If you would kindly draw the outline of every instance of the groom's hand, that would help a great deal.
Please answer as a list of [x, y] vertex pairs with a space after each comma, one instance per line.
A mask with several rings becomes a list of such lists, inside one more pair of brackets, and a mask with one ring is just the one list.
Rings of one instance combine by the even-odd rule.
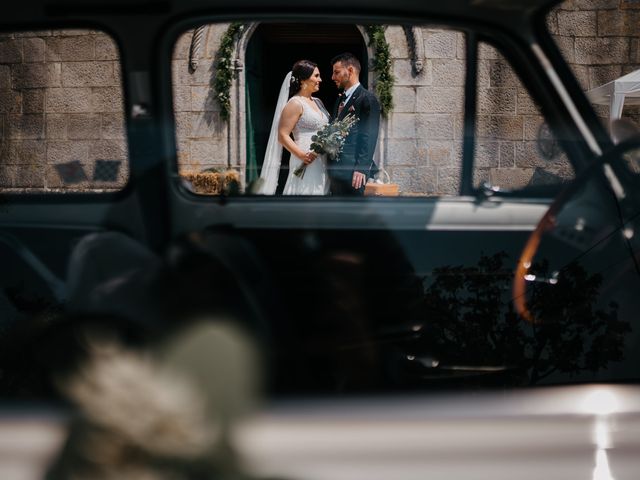
[[366, 184], [366, 176], [362, 173], [356, 171], [356, 172], [353, 173], [352, 181], [352, 185], [355, 190], [359, 189]]

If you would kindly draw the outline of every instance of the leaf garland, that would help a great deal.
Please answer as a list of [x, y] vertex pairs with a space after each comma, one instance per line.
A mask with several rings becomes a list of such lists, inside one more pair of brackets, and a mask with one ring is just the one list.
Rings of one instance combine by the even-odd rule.
[[231, 109], [230, 93], [233, 77], [233, 58], [234, 44], [236, 37], [242, 30], [244, 26], [243, 24], [234, 22], [229, 25], [221, 40], [216, 67], [216, 75], [214, 85], [215, 96], [221, 108], [220, 116], [225, 121], [229, 121]]
[[[369, 25], [365, 27], [369, 38], [369, 44], [374, 50], [373, 69], [377, 74], [375, 90], [381, 105], [381, 112], [386, 118], [393, 108], [393, 92], [394, 79], [391, 70], [391, 62], [390, 47], [384, 35], [384, 27], [379, 25]], [[217, 70], [214, 85], [215, 96], [221, 108], [220, 117], [225, 121], [229, 121], [231, 109], [230, 93], [233, 77], [233, 54], [235, 38], [244, 28], [244, 24], [235, 22], [230, 24], [222, 38], [218, 53]]]
[[374, 48], [373, 70], [377, 73], [377, 79], [375, 85], [375, 91], [380, 102], [382, 113], [386, 118], [393, 108], [393, 92], [394, 78], [391, 72], [391, 60], [390, 47], [384, 35], [384, 27], [379, 25], [369, 25], [365, 27], [369, 38], [369, 45]]

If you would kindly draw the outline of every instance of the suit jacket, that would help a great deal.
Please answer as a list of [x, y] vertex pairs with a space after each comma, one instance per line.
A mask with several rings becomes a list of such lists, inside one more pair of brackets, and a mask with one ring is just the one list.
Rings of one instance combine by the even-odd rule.
[[380, 105], [375, 95], [359, 85], [351, 96], [338, 116], [338, 110], [342, 97], [338, 97], [334, 106], [332, 118], [340, 120], [350, 113], [356, 116], [359, 120], [352, 128], [345, 142], [341, 153], [338, 159], [329, 161], [328, 172], [334, 185], [337, 181], [344, 184], [351, 185], [352, 178], [354, 170], [363, 173], [367, 178], [376, 174], [378, 170], [373, 158], [377, 142], [380, 117]]

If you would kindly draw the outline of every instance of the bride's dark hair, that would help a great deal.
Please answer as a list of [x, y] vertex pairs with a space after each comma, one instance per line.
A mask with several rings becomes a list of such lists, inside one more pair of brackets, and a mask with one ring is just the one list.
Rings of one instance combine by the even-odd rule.
[[299, 92], [301, 88], [301, 83], [302, 81], [310, 78], [318, 64], [308, 60], [299, 60], [293, 65], [292, 70], [291, 82], [289, 92], [289, 98], [290, 98]]

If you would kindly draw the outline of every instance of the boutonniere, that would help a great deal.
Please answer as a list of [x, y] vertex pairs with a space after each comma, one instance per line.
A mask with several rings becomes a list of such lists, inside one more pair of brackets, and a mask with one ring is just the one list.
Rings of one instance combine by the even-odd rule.
[[355, 107], [352, 105], [351, 105], [348, 110], [349, 113], [354, 113], [355, 111]]

